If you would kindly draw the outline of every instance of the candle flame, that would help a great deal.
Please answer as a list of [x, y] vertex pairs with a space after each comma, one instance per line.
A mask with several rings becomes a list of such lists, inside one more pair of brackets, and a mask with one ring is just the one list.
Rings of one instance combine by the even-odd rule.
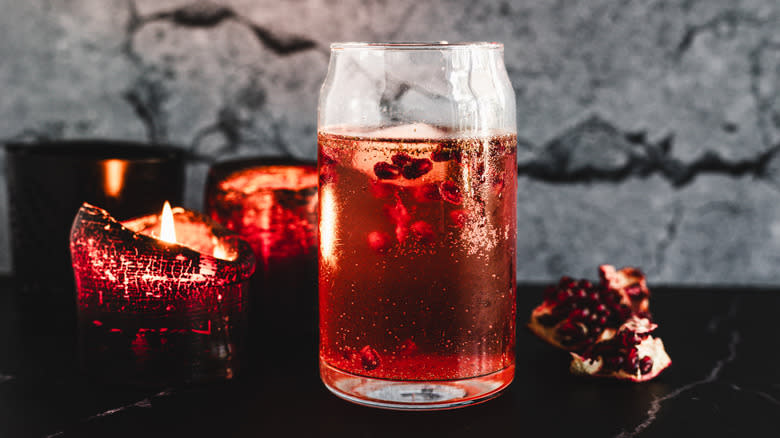
[[166, 201], [163, 208], [161, 218], [160, 239], [166, 242], [171, 243], [175, 243], [177, 242], [174, 222], [173, 215], [170, 204]]
[[227, 252], [221, 245], [217, 244], [214, 248], [213, 253], [213, 257], [217, 258], [218, 259], [228, 260], [228, 256]]
[[103, 162], [105, 180], [104, 181], [104, 188], [107, 195], [116, 198], [120, 196], [124, 183], [124, 176], [127, 165], [126, 161], [115, 159], [110, 159]]

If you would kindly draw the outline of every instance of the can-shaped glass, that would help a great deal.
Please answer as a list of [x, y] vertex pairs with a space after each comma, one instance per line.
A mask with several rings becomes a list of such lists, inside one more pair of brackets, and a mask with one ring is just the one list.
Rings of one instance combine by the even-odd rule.
[[503, 61], [503, 45], [496, 43], [339, 43], [331, 45], [329, 70], [321, 90], [318, 117], [320, 232], [319, 259], [320, 374], [326, 387], [340, 397], [360, 404], [397, 409], [447, 409], [484, 401], [499, 394], [513, 380], [515, 359], [516, 147], [515, 97]]

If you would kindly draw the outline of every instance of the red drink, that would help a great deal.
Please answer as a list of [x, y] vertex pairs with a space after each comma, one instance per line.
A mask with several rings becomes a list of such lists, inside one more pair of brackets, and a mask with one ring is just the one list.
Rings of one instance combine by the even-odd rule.
[[[323, 380], [330, 386], [347, 393], [359, 394], [370, 400], [372, 379], [438, 384], [442, 389], [424, 385], [411, 385], [390, 400], [398, 402], [444, 402], [449, 397], [463, 401], [504, 387], [513, 379], [515, 330], [516, 158], [516, 134], [498, 134], [474, 138], [455, 137], [429, 125], [416, 124], [369, 133], [333, 129], [319, 133], [320, 169], [320, 355]], [[387, 400], [386, 393], [375, 398]]]

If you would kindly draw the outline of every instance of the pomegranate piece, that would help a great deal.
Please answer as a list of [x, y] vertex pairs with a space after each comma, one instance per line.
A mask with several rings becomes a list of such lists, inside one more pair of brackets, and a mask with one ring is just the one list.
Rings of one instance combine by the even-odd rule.
[[457, 184], [451, 181], [443, 181], [440, 186], [440, 193], [443, 199], [450, 203], [458, 205], [462, 203], [463, 196]]
[[431, 161], [423, 158], [424, 159], [412, 159], [406, 164], [402, 167], [401, 172], [404, 177], [405, 178], [410, 180], [419, 178], [424, 175], [428, 173], [433, 169], [433, 165]]
[[366, 371], [370, 371], [375, 369], [379, 367], [381, 363], [381, 359], [377, 351], [368, 345], [366, 345], [360, 350], [360, 354], [361, 362], [363, 367]]
[[440, 145], [431, 153], [431, 159], [435, 162], [444, 162], [449, 161], [455, 159], [458, 163], [461, 160], [460, 151], [455, 149], [449, 148], [445, 148]]
[[[644, 279], [636, 276], [637, 270], [633, 268], [625, 268], [619, 271], [608, 265], [604, 265], [600, 267], [600, 273], [607, 273], [607, 277], [602, 277], [602, 284], [594, 285], [588, 280], [575, 280], [567, 276], [562, 277], [557, 286], [549, 286], [544, 293], [544, 302], [532, 311], [529, 327], [535, 334], [552, 345], [569, 351], [582, 352], [591, 344], [611, 338], [622, 325], [631, 317], [635, 315], [649, 319], [649, 296]], [[632, 299], [625, 287], [637, 284], [644, 288], [642, 302]]]
[[374, 231], [369, 233], [367, 237], [368, 243], [372, 250], [378, 253], [383, 254], [387, 252], [392, 245], [392, 238], [386, 233], [378, 231]]
[[439, 189], [438, 185], [434, 183], [428, 183], [417, 187], [414, 191], [415, 200], [422, 202], [427, 202], [440, 201], [442, 198]]
[[599, 267], [599, 275], [602, 283], [606, 288], [617, 291], [624, 298], [624, 302], [630, 306], [633, 312], [646, 318], [649, 314], [649, 299], [650, 293], [647, 287], [645, 276], [639, 269], [631, 267], [625, 267], [619, 270], [610, 265], [603, 265]]
[[589, 345], [602, 339], [611, 337], [631, 314], [630, 308], [622, 302], [619, 294], [600, 285], [594, 285], [586, 280], [576, 281], [568, 277], [562, 277], [557, 286], [549, 286], [544, 293], [544, 302], [533, 310], [529, 327], [535, 334], [556, 347], [571, 351], [582, 351]]
[[400, 175], [400, 168], [396, 165], [385, 162], [379, 162], [374, 165], [374, 172], [378, 179], [397, 179]]
[[638, 382], [651, 380], [672, 364], [671, 360], [664, 348], [662, 340], [651, 335], [657, 326], [644, 318], [632, 317], [620, 328], [614, 337], [600, 341], [590, 346], [582, 354], [571, 353], [572, 359], [570, 370], [576, 374], [605, 377]]
[[434, 241], [434, 231], [431, 225], [424, 221], [417, 221], [412, 224], [410, 228], [415, 237], [422, 243], [430, 243]]
[[453, 224], [456, 228], [463, 228], [468, 220], [468, 213], [464, 210], [452, 210], [449, 214], [451, 220]]
[[415, 342], [411, 339], [406, 339], [399, 347], [399, 353], [401, 357], [409, 357], [414, 355], [418, 352], [418, 348]]
[[385, 205], [384, 209], [390, 220], [395, 226], [395, 232], [397, 240], [401, 243], [404, 242], [408, 234], [409, 228], [409, 224], [411, 221], [411, 215], [401, 200], [400, 197], [396, 196], [396, 200], [394, 204]]
[[396, 193], [400, 191], [401, 187], [394, 184], [380, 181], [371, 181], [369, 188], [373, 196], [379, 199], [389, 199], [393, 197]]
[[397, 166], [399, 167], [403, 167], [413, 161], [412, 157], [410, 156], [406, 153], [395, 153], [391, 158], [392, 163]]
[[341, 355], [344, 359], [345, 360], [349, 362], [356, 363], [360, 360], [360, 354], [354, 349], [350, 347], [345, 347], [340, 351]]

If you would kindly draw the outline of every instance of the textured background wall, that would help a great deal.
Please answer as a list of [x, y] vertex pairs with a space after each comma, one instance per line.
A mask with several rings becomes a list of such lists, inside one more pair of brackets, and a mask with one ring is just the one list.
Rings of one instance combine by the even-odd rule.
[[[655, 283], [780, 283], [780, 209], [780, 4], [775, 0], [669, 0], [574, 1], [369, 0], [236, 0], [211, 3], [194, 0], [0, 0], [0, 140], [87, 137], [170, 141], [212, 158], [263, 153], [315, 157], [316, 99], [327, 66], [329, 42], [348, 40], [495, 40], [505, 42], [506, 63], [517, 94], [519, 137], [519, 280], [546, 280], [564, 273], [593, 276], [597, 263], [641, 265]], [[5, 187], [0, 187], [0, 270], [10, 269]], [[199, 207], [206, 164], [192, 166], [188, 205]]]

